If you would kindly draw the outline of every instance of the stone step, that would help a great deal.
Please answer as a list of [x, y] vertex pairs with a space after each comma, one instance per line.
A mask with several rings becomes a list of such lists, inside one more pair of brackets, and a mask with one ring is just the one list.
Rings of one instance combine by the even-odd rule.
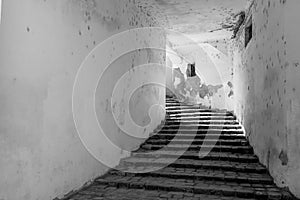
[[232, 114], [231, 112], [224, 110], [217, 110], [217, 109], [215, 110], [211, 109], [203, 108], [196, 106], [166, 106], [165, 108], [169, 111], [183, 111], [200, 112], [217, 113], [227, 113]]
[[166, 108], [175, 108], [188, 107], [192, 107], [198, 109], [207, 109], [207, 108], [201, 105], [186, 104], [171, 102], [167, 102], [165, 105]]
[[170, 105], [168, 104], [182, 105], [193, 105], [191, 104], [183, 103], [176, 101], [169, 100], [171, 101], [166, 101], [166, 106]]
[[222, 170], [238, 172], [251, 173], [262, 173], [264, 174], [268, 172], [265, 167], [258, 163], [245, 163], [216, 160], [205, 160], [183, 159], [179, 159], [175, 160], [170, 158], [147, 158], [141, 157], [143, 158], [130, 157], [132, 158], [127, 158], [122, 160], [120, 166], [125, 167], [123, 166], [142, 167], [160, 167], [158, 166], [166, 167], [166, 166], [178, 168], [200, 169], [217, 170]]
[[167, 102], [165, 103], [166, 107], [179, 107], [184, 106], [189, 107], [187, 106], [192, 107], [203, 108], [208, 109], [208, 108], [202, 105], [198, 104], [185, 103], [173, 102]]
[[175, 117], [224, 117], [222, 118], [227, 117], [233, 117], [233, 115], [228, 113], [227, 114], [221, 113], [214, 113], [210, 112], [212, 113], [207, 112], [195, 113], [181, 112], [183, 113], [174, 113], [167, 111], [166, 112], [166, 119], [170, 118], [170, 117], [174, 118]]
[[223, 110], [215, 110], [204, 108], [203, 108], [196, 106], [166, 106], [165, 108], [167, 112], [187, 112], [189, 111], [193, 113], [197, 112], [204, 113], [220, 113], [227, 114], [231, 114], [233, 113]]
[[212, 121], [213, 123], [213, 121], [220, 122], [232, 121], [233, 122], [237, 122], [239, 121], [229, 116], [222, 117], [220, 116], [215, 116], [211, 117], [207, 116], [197, 116], [195, 117], [169, 117], [165, 120], [168, 121], [203, 121], [208, 122]]
[[214, 111], [204, 110], [206, 109], [202, 110], [200, 110], [194, 109], [196, 110], [192, 110], [192, 112], [187, 112], [187, 110], [181, 110], [184, 112], [176, 112], [172, 110], [167, 110], [168, 116], [173, 116], [171, 117], [178, 116], [200, 116], [204, 114], [209, 114], [213, 116], [215, 114], [216, 116], [216, 114], [226, 117], [226, 116], [229, 117], [227, 116], [236, 117], [230, 112], [222, 112]]
[[202, 145], [205, 141], [205, 144], [214, 145], [234, 146], [237, 145], [244, 146], [249, 145], [248, 141], [245, 139], [236, 139], [230, 140], [212, 139], [192, 139], [194, 140], [188, 139], [150, 139], [146, 141], [145, 144], [149, 144], [164, 145], [171, 143], [174, 144], [187, 144]]
[[198, 112], [211, 112], [228, 113], [232, 113], [226, 110], [212, 109], [205, 108], [200, 106], [194, 105], [185, 105], [171, 106], [167, 105], [165, 108], [168, 110], [190, 110]]
[[231, 161], [231, 162], [252, 163], [259, 162], [258, 158], [255, 155], [251, 154], [232, 153], [230, 152], [209, 152], [206, 156], [202, 157], [199, 157], [199, 151], [187, 151], [183, 153], [182, 152], [172, 151], [147, 152], [143, 153], [141, 149], [131, 154], [133, 157], [142, 158], [162, 158], [166, 159], [171, 158], [169, 159], [176, 158], [187, 159], [200, 160]]
[[172, 100], [166, 100], [166, 104], [171, 103], [173, 103], [185, 105], [195, 105], [191, 103], [184, 103], [174, 100], [170, 99]]
[[[168, 115], [168, 119], [201, 119], [206, 118], [210, 120], [210, 119], [214, 119], [217, 118], [221, 120], [231, 119], [234, 120], [236, 119], [236, 117], [227, 115], [219, 116], [201, 116], [203, 115], [200, 115], [204, 113], [200, 113], [192, 114], [184, 113], [182, 114], [174, 114]], [[206, 113], [209, 114], [213, 114], [211, 113]], [[222, 114], [221, 112], [220, 114]]]
[[179, 133], [175, 134], [173, 133], [167, 134], [169, 133], [161, 133], [151, 136], [152, 139], [157, 138], [161, 139], [166, 138], [173, 138], [175, 137], [179, 139], [216, 139], [241, 139], [245, 138], [244, 135], [240, 134], [214, 134], [216, 133], [210, 134], [211, 133], [203, 134], [195, 134]]
[[154, 177], [163, 177], [176, 179], [197, 180], [221, 181], [241, 183], [258, 184], [265, 184], [274, 185], [273, 179], [272, 179], [269, 174], [265, 173], [266, 174], [249, 173], [229, 171], [219, 170], [210, 170], [196, 169], [186, 168], [188, 169], [180, 168], [168, 167], [154, 171], [152, 171], [145, 173], [138, 173], [126, 172], [129, 170], [134, 172], [133, 168], [129, 169], [125, 166], [126, 167], [120, 167], [116, 169], [109, 172], [109, 174], [116, 175], [131, 176]]
[[165, 120], [167, 122], [171, 122], [190, 121], [195, 122], [193, 121], [214, 122], [229, 122], [227, 121], [234, 122], [239, 122], [239, 121], [235, 119], [230, 116], [202, 116], [184, 117], [172, 117], [168, 116]]
[[219, 118], [219, 120], [227, 120], [226, 117], [233, 117], [228, 115], [228, 116], [221, 114], [204, 114], [206, 113], [199, 115], [195, 116], [191, 115], [189, 116], [187, 115], [183, 117], [179, 116], [175, 116], [169, 117], [171, 116], [166, 116], [166, 121], [171, 120], [196, 120], [194, 119], [199, 120], [214, 120]]
[[149, 144], [144, 144], [140, 146], [142, 147], [141, 148], [148, 150], [157, 150], [161, 149], [170, 150], [180, 151], [185, 150], [195, 150], [193, 151], [200, 150], [207, 151], [220, 152], [224, 152], [243, 153], [253, 153], [253, 151], [252, 147], [248, 146], [235, 146], [215, 145], [198, 145], [190, 144], [192, 145], [178, 144], [159, 145]]
[[165, 125], [175, 125], [188, 124], [186, 125], [193, 124], [203, 124], [220, 125], [239, 125], [239, 122], [235, 120], [195, 120], [177, 119], [168, 119], [165, 123]]
[[152, 190], [165, 191], [184, 192], [188, 192], [196, 194], [223, 195], [229, 197], [253, 198], [264, 199], [283, 199], [285, 198], [283, 193], [273, 185], [259, 184], [243, 184], [233, 183], [229, 184], [223, 181], [183, 180], [176, 180], [168, 178], [162, 177], [138, 177], [124, 176], [110, 175], [96, 180], [96, 183], [103, 185], [107, 185], [120, 188], [128, 188], [141, 189]]
[[172, 101], [173, 102], [181, 102], [177, 99], [173, 98], [166, 98], [166, 102]]
[[228, 112], [214, 111], [203, 109], [204, 110], [196, 109], [192, 109], [188, 108], [184, 109], [170, 109], [166, 108], [166, 112], [169, 114], [198, 114], [198, 113], [205, 114], [209, 114], [214, 115], [219, 114], [223, 116], [232, 116], [232, 113]]
[[166, 106], [173, 105], [177, 105], [175, 106], [180, 105], [188, 105], [189, 106], [194, 104], [192, 104], [179, 102], [177, 101], [169, 100], [171, 101], [166, 101], [165, 104]]
[[91, 186], [80, 191], [74, 195], [68, 200], [167, 200], [165, 199], [172, 200], [180, 200], [178, 199], [193, 200], [198, 199], [205, 200], [247, 200], [244, 198], [232, 197], [228, 197], [213, 195], [200, 194], [196, 194], [185, 192], [177, 192], [158, 190], [148, 190], [132, 188], [122, 188], [94, 183]]
[[207, 124], [187, 124], [181, 123], [183, 124], [169, 124], [167, 123], [169, 122], [165, 123], [163, 129], [169, 129], [178, 128], [193, 129], [209, 129], [207, 128], [214, 129], [242, 129], [242, 126], [240, 125], [225, 125], [211, 124], [213, 125]]
[[166, 104], [172, 103], [171, 104], [173, 103], [183, 105], [201, 105], [199, 104], [195, 104], [187, 102], [181, 102], [174, 100], [168, 100], [167, 99]]
[[163, 128], [159, 130], [158, 133], [163, 134], [170, 134], [172, 133], [173, 135], [178, 134], [208, 134], [214, 134], [218, 135], [223, 134], [231, 134], [235, 135], [236, 134], [244, 134], [244, 131], [241, 129], [211, 129], [213, 128], [207, 129], [194, 129], [190, 128], [190, 129], [185, 128], [175, 129], [165, 129]]
[[164, 107], [167, 108], [165, 109], [170, 111], [173, 110], [191, 110], [195, 111], [196, 110], [200, 112], [218, 112], [225, 113], [228, 111], [214, 110], [213, 110], [197, 106], [193, 105], [180, 105], [176, 106], [168, 106]]
[[223, 119], [230, 118], [236, 119], [237, 118], [233, 116], [228, 114], [216, 113], [194, 113], [196, 114], [190, 113], [182, 113], [174, 114], [166, 113], [166, 119], [173, 119], [180, 118], [178, 119], [185, 118], [190, 119], [199, 117], [197, 118], [201, 119], [202, 118], [207, 118], [211, 119], [215, 118], [219, 118]]

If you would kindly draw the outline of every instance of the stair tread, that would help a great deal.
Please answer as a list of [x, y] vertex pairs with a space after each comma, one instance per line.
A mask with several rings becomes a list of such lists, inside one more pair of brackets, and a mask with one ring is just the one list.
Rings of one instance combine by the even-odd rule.
[[171, 103], [167, 103], [166, 106], [167, 109], [175, 109], [190, 108], [194, 108], [199, 110], [203, 110], [212, 111], [206, 107], [199, 105], [191, 105], [187, 104]]
[[241, 134], [223, 134], [207, 133], [203, 134], [195, 133], [197, 134], [180, 133], [175, 134], [173, 133], [167, 134], [169, 133], [159, 133], [152, 136], [153, 137], [161, 137], [159, 138], [166, 137], [175, 137], [176, 135], [176, 138], [197, 138], [201, 137], [202, 138], [204, 137], [208, 139], [209, 138], [243, 138], [245, 137]]
[[182, 121], [189, 120], [194, 121], [198, 120], [196, 121], [201, 121], [205, 120], [210, 121], [216, 120], [221, 121], [226, 121], [224, 122], [230, 121], [234, 121], [238, 122], [235, 118], [228, 116], [229, 117], [215, 116], [204, 116], [188, 117], [179, 117], [175, 116], [177, 117], [170, 117], [169, 116], [168, 121], [172, 122], [175, 121]]
[[203, 132], [207, 132], [209, 130], [211, 132], [243, 132], [243, 130], [241, 129], [216, 129], [212, 128], [208, 129], [194, 128], [195, 129], [191, 128], [187, 129], [187, 128], [182, 127], [179, 129], [169, 129], [161, 128], [160, 131], [171, 132], [178, 131], [185, 132], [194, 131]]
[[189, 191], [195, 193], [217, 194], [220, 193], [226, 196], [236, 195], [240, 197], [248, 197], [252, 198], [257, 197], [266, 197], [270, 196], [280, 198], [283, 196], [280, 189], [278, 189], [275, 185], [259, 184], [250, 184], [246, 183], [244, 184], [234, 183], [229, 183], [222, 181], [194, 180], [176, 179], [176, 180], [169, 178], [163, 177], [141, 177], [121, 176], [112, 175], [95, 180], [98, 184], [114, 184], [119, 187], [140, 188], [144, 188], [149, 190], [154, 189], [158, 190], [177, 191]]
[[146, 143], [151, 142], [190, 142], [188, 143], [197, 142], [203, 142], [201, 141], [210, 142], [219, 142], [223, 143], [222, 142], [226, 143], [235, 142], [243, 142], [247, 143], [249, 142], [245, 139], [231, 139], [227, 140], [217, 139], [171, 139], [173, 140], [169, 139], [150, 139], [146, 141]]
[[[147, 154], [136, 152], [137, 153], [132, 153], [132, 156], [146, 156], [144, 155], [157, 157], [161, 156], [165, 157], [172, 156], [176, 156], [181, 155], [190, 156], [199, 157], [199, 152], [197, 151], [187, 151], [182, 154], [182, 151], [158, 151], [160, 152], [154, 151], [156, 152], [148, 152]], [[207, 155], [207, 157], [228, 157], [246, 159], [253, 159], [257, 160], [258, 159], [255, 155], [251, 154], [232, 153], [226, 152], [209, 152]]]
[[[159, 191], [139, 189], [125, 188], [120, 188], [112, 186], [96, 184], [92, 184], [91, 186], [73, 196], [72, 195], [72, 200], [86, 199], [88, 198], [81, 198], [90, 195], [94, 196], [95, 198], [100, 200], [101, 198], [106, 199], [130, 200], [135, 199], [139, 200], [140, 199], [146, 200], [163, 199], [167, 198], [168, 200], [189, 199], [213, 200], [245, 200], [244, 198], [232, 197], [223, 197], [215, 195], [198, 194], [194, 194], [185, 192], [181, 192]], [[253, 199], [247, 199], [250, 200], [255, 200]]]
[[197, 106], [184, 106], [168, 107], [169, 106], [165, 107], [167, 112], [183, 112], [181, 111], [186, 112], [202, 112], [215, 113], [219, 113], [230, 114], [230, 112], [214, 110], [204, 109]]
[[[230, 113], [216, 112], [199, 112], [195, 111], [197, 112], [187, 113], [170, 113], [169, 112], [168, 117], [204, 117], [201, 115], [206, 114], [222, 114], [222, 116], [215, 116], [213, 115], [209, 117], [215, 117], [232, 118], [236, 118], [235, 116]], [[232, 115], [227, 115], [227, 114], [231, 114]]]
[[[219, 146], [217, 147], [222, 148], [239, 149], [251, 149], [253, 148], [249, 146], [235, 145], [237, 146], [229, 145], [231, 146], [225, 145], [206, 145], [200, 144], [202, 145], [192, 144], [189, 145], [185, 144], [174, 144], [170, 143], [166, 146], [172, 148], [185, 148], [185, 149], [189, 147], [199, 147], [199, 149], [202, 148], [213, 148], [215, 146]], [[167, 145], [151, 144], [145, 144], [141, 146], [143, 146], [144, 147], [149, 146], [158, 147], [162, 147]]]
[[226, 117], [224, 116], [229, 116], [233, 117], [233, 114], [229, 112], [215, 111], [213, 111], [205, 109], [188, 108], [170, 109], [166, 108], [166, 112], [168, 115], [169, 116], [173, 116], [190, 115], [199, 115], [197, 116], [206, 115], [220, 115]]
[[219, 139], [182, 139], [149, 139], [144, 143], [147, 144], [151, 145], [155, 144], [157, 145], [176, 144], [195, 144], [202, 145], [200, 144], [218, 145], [231, 146], [233, 145], [248, 146], [248, 141], [244, 139], [225, 140], [221, 139], [217, 140]]
[[183, 159], [177, 159], [174, 163], [174, 159], [166, 158], [144, 158], [130, 157], [132, 158], [127, 158], [122, 160], [122, 162], [130, 163], [135, 164], [140, 164], [140, 163], [148, 165], [150, 164], [157, 165], [176, 164], [180, 164], [184, 166], [196, 166], [194, 167], [203, 166], [211, 166], [230, 167], [238, 169], [251, 169], [259, 171], [265, 171], [265, 168], [259, 163], [243, 163], [230, 161], [212, 160], [203, 160]]
[[190, 113], [188, 112], [182, 112], [184, 113], [178, 112], [172, 112], [166, 111], [170, 113], [167, 115], [171, 117], [178, 116], [202, 116], [204, 114], [208, 114], [212, 116], [216, 116], [219, 115], [225, 117], [236, 117], [233, 114], [228, 112], [229, 113], [219, 112], [202, 112], [197, 110], [195, 111]]
[[[172, 123], [177, 122], [177, 123], [180, 122], [212, 122], [210, 123], [217, 122], [235, 122], [240, 123], [237, 120], [233, 119], [218, 119], [220, 120], [212, 119], [197, 119], [199, 118], [192, 119], [178, 118], [172, 117], [168, 119], [168, 122]], [[208, 118], [207, 116], [206, 118]]]
[[203, 136], [207, 135], [222, 136], [229, 136], [233, 137], [237, 136], [236, 140], [237, 139], [241, 139], [238, 137], [241, 136], [244, 138], [245, 138], [243, 130], [229, 130], [231, 129], [226, 130], [222, 130], [206, 129], [170, 129], [162, 129], [150, 135], [153, 136], [167, 136], [165, 135], [178, 136], [182, 135], [191, 136]]
[[[126, 175], [139, 176], [153, 176], [160, 177], [179, 178], [192, 179], [196, 179], [200, 180], [209, 178], [211, 180], [220, 180], [233, 181], [231, 182], [237, 181], [237, 182], [241, 181], [255, 183], [262, 183], [274, 184], [272, 178], [267, 173], [261, 174], [263, 173], [251, 173], [239, 172], [220, 170], [213, 170], [215, 169], [207, 170], [201, 169], [183, 168], [169, 167], [165, 167], [165, 168], [150, 172], [141, 174], [139, 173], [125, 173]], [[121, 166], [116, 169], [111, 171], [110, 174], [122, 175], [127, 170], [127, 166]], [[134, 169], [130, 169], [130, 171], [134, 171]]]
[[211, 125], [203, 124], [195, 123], [195, 125], [187, 124], [180, 124], [181, 123], [176, 124], [172, 123], [174, 124], [170, 124], [167, 123], [166, 122], [165, 127], [180, 126], [177, 124], [179, 124], [182, 126], [186, 126], [191, 127], [196, 126], [211, 127], [216, 127], [220, 128], [229, 127], [237, 127], [241, 128], [241, 125], [217, 125], [219, 124], [215, 125]]
[[176, 120], [172, 121], [167, 121], [169, 122], [165, 125], [173, 124], [174, 125], [191, 125], [189, 124], [194, 125], [204, 125], [208, 124], [215, 125], [239, 125], [239, 122], [236, 121], [222, 120], [223, 121], [219, 120], [220, 121], [214, 120]]

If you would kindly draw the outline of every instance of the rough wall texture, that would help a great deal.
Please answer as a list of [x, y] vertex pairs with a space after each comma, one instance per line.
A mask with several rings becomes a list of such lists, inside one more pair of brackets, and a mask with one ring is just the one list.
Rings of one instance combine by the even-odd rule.
[[247, 21], [252, 13], [253, 27], [253, 38], [245, 49], [245, 27], [242, 27], [237, 39], [232, 43], [231, 53], [233, 64], [233, 68], [235, 103], [235, 112], [244, 125], [249, 139], [260, 159], [270, 170], [270, 172], [279, 186], [288, 187], [296, 196], [300, 197], [300, 153], [299, 146], [300, 140], [299, 125], [300, 106], [299, 79], [300, 75], [299, 60], [299, 38], [300, 30], [296, 22], [299, 18], [300, 1], [294, 0], [275, 0], [273, 1], [255, 0], [249, 10]]
[[[10, 0], [3, 0], [2, 11], [2, 21], [0, 33], [0, 106], [1, 110], [0, 115], [0, 200], [7, 200], [49, 200], [81, 187], [84, 183], [106, 172], [107, 167], [99, 163], [86, 151], [77, 134], [74, 124], [72, 113], [72, 90], [76, 74], [82, 61], [93, 48], [111, 35], [134, 27], [151, 26], [157, 25], [153, 17], [144, 8], [137, 5], [137, 1], [131, 0], [103, 0], [99, 1], [89, 0], [84, 1], [78, 0], [26, 0], [22, 1]], [[164, 62], [164, 53], [147, 50], [139, 52], [133, 52], [112, 64], [114, 70], [128, 71], [133, 65], [148, 62]], [[154, 102], [164, 102], [164, 91], [150, 87], [146, 87], [135, 93], [145, 92], [149, 95], [148, 102], [144, 103], [138, 98], [133, 98], [139, 109]], [[116, 128], [111, 122], [112, 137], [116, 140], [118, 145], [131, 149], [137, 145], [138, 141], [129, 142], [129, 139], [118, 138], [115, 132]], [[111, 152], [111, 161], [117, 164], [123, 152]], [[135, 112], [132, 118], [145, 119], [149, 113]], [[97, 115], [102, 116], [103, 107], [110, 105], [98, 104]], [[103, 152], [111, 151], [104, 144], [99, 143]], [[163, 114], [155, 115], [157, 123], [163, 118]], [[164, 38], [160, 37], [160, 43], [164, 46]], [[120, 107], [122, 98], [115, 104]], [[105, 99], [98, 98], [102, 103]], [[152, 73], [165, 73], [161, 71]]]
[[[206, 43], [193, 43], [195, 44], [181, 45], [171, 48], [166, 48], [170, 51], [167, 52], [168, 64], [169, 67], [174, 69], [171, 76], [167, 77], [167, 85], [176, 95], [186, 102], [199, 103], [205, 106], [215, 108], [233, 110], [232, 82], [231, 70], [231, 65], [229, 57], [210, 44]], [[188, 63], [195, 63], [197, 75], [196, 77], [187, 77], [186, 72]]]

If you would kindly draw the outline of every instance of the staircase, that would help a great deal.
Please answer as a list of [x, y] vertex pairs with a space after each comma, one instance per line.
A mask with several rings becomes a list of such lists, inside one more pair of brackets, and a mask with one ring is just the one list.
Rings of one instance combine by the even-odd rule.
[[226, 200], [259, 199], [267, 200], [294, 199], [289, 193], [276, 187], [266, 168], [260, 164], [245, 136], [241, 126], [230, 112], [205, 109], [192, 105], [184, 105], [173, 99], [166, 99], [167, 118], [161, 129], [154, 134], [129, 158], [122, 160], [119, 166], [87, 187], [69, 198], [71, 200], [94, 200], [107, 199], [126, 200], [139, 199], [143, 200], [168, 199], [177, 200], [181, 199]]

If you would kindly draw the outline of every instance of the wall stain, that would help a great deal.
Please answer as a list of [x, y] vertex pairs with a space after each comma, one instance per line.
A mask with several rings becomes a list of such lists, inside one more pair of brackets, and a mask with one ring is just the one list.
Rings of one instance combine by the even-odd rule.
[[288, 157], [287, 152], [286, 152], [282, 150], [280, 153], [279, 158], [281, 161], [283, 166], [286, 166], [287, 165], [289, 160]]

